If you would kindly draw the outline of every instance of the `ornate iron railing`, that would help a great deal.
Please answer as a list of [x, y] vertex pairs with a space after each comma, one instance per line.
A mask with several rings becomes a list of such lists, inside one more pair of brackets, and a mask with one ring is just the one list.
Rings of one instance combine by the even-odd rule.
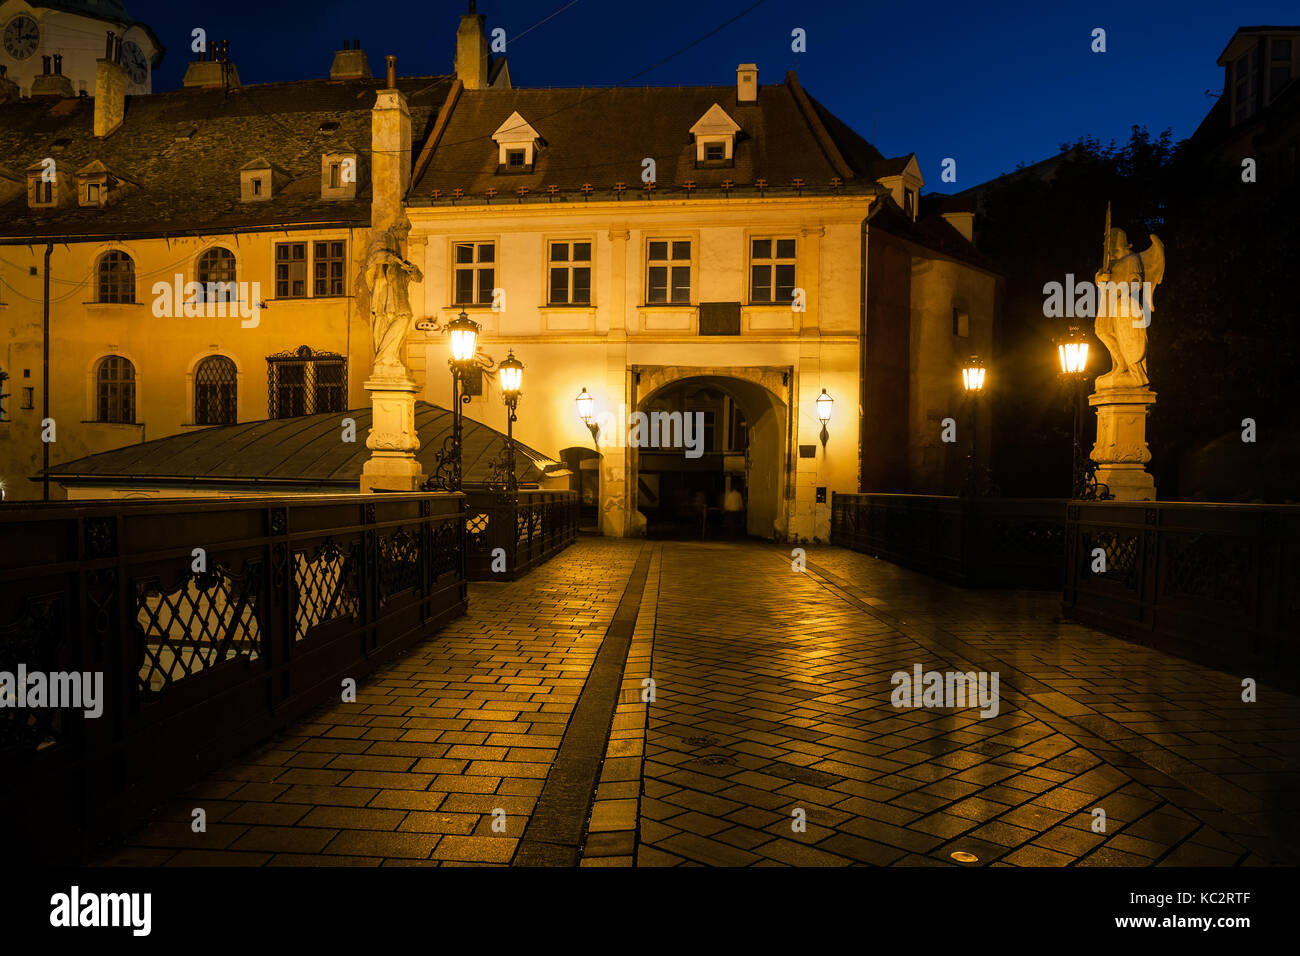
[[1300, 686], [1300, 506], [1143, 502], [1071, 502], [1067, 510], [1067, 557], [1063, 609], [1071, 618], [1198, 661], [1293, 690]]
[[102, 716], [90, 717], [78, 708], [0, 706], [0, 838], [10, 859], [71, 863], [120, 836], [131, 820], [341, 692], [343, 679], [358, 679], [466, 610], [464, 498], [460, 495], [394, 494], [379, 496], [140, 501], [0, 506], [0, 673], [102, 674]]
[[466, 496], [466, 533], [467, 573], [470, 580], [513, 580], [573, 543], [578, 535], [580, 502], [578, 493], [567, 491], [520, 491], [514, 494], [485, 491], [467, 491]]
[[832, 493], [832, 543], [881, 558], [964, 586], [1051, 589], [1060, 588], [1064, 553], [1065, 501], [1054, 499], [964, 498], [941, 496], [884, 494], [848, 494]]

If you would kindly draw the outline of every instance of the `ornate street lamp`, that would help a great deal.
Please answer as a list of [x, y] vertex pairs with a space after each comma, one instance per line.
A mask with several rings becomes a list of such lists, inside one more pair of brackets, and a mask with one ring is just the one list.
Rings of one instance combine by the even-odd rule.
[[468, 317], [463, 309], [447, 326], [451, 355], [449, 362], [452, 378], [452, 433], [444, 442], [443, 448], [437, 453], [435, 471], [425, 483], [424, 489], [431, 491], [462, 491], [462, 420], [461, 405], [470, 402], [470, 396], [462, 393], [465, 377], [476, 361], [478, 335], [480, 326]]
[[977, 429], [979, 414], [979, 398], [984, 388], [986, 380], [986, 369], [981, 359], [977, 356], [972, 356], [970, 360], [962, 369], [962, 386], [971, 399], [971, 450], [967, 459], [967, 469], [962, 489], [962, 496], [984, 495], [989, 493], [989, 485], [983, 469], [979, 466], [977, 458], [978, 454]]
[[833, 400], [828, 394], [824, 387], [821, 394], [816, 401], [818, 418], [822, 425], [820, 436], [821, 442], [824, 448], [829, 438], [827, 426], [831, 418], [833, 405]]
[[513, 496], [518, 490], [513, 437], [513, 424], [517, 419], [516, 411], [521, 389], [524, 366], [513, 354], [511, 349], [507, 358], [499, 366], [499, 379], [507, 411], [506, 474], [506, 491]]
[[579, 415], [591, 432], [594, 442], [598, 442], [599, 426], [594, 420], [594, 400], [584, 388], [576, 400]]
[[1071, 497], [1075, 499], [1108, 499], [1112, 497], [1107, 486], [1096, 481], [1096, 463], [1083, 450], [1081, 439], [1081, 423], [1083, 408], [1083, 393], [1087, 378], [1087, 368], [1089, 345], [1086, 335], [1078, 327], [1072, 325], [1066, 334], [1060, 337], [1057, 343], [1061, 372], [1071, 388], [1071, 402], [1073, 409], [1072, 488]]

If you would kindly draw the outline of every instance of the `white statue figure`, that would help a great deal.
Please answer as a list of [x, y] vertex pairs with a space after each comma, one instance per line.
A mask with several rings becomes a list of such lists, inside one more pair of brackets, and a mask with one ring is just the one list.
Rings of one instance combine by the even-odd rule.
[[1112, 371], [1096, 379], [1096, 388], [1142, 388], [1149, 383], [1146, 367], [1147, 327], [1150, 323], [1154, 287], [1162, 281], [1165, 267], [1164, 246], [1157, 236], [1150, 234], [1151, 246], [1141, 254], [1134, 253], [1123, 229], [1110, 229], [1110, 211], [1108, 206], [1106, 250], [1103, 267], [1096, 275], [1097, 302], [1096, 335], [1109, 351], [1112, 361]]
[[412, 224], [402, 215], [386, 230], [376, 236], [369, 245], [363, 267], [362, 286], [368, 294], [374, 352], [374, 376], [407, 378], [407, 371], [402, 357], [413, 313], [410, 304], [407, 287], [410, 281], [422, 282], [423, 274], [418, 267], [403, 257], [402, 248]]

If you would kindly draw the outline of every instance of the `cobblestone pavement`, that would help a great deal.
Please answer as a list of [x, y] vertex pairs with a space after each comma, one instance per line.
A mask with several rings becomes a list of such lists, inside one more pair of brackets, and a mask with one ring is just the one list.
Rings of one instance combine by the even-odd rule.
[[[1299, 710], [1296, 699], [1265, 690], [1266, 705], [1241, 705], [1239, 680], [1074, 625], [1053, 623], [1060, 599], [1021, 592], [981, 593], [952, 588], [859, 554], [832, 548], [810, 550], [808, 572], [793, 571], [789, 552], [761, 545], [669, 544], [664, 546], [652, 667], [658, 698], [650, 707], [637, 859], [638, 865], [846, 865], [850, 864], [953, 865], [952, 852], [972, 853], [978, 864], [1032, 866], [1260, 865], [1281, 860], [1277, 819], [1297, 803], [1282, 795], [1293, 785]], [[1001, 708], [996, 716], [981, 720], [976, 709], [896, 708], [890, 703], [892, 673], [922, 671], [1001, 671]], [[1105, 812], [1105, 832], [1094, 832], [1095, 810]], [[806, 821], [804, 833], [793, 827], [798, 810]]]
[[[469, 613], [364, 683], [354, 703], [332, 705], [239, 763], [214, 774], [191, 793], [159, 809], [127, 847], [102, 860], [106, 865], [357, 865], [504, 864], [511, 860], [554, 760], [570, 716], [641, 547], [638, 543], [586, 538], [518, 582], [471, 585]], [[206, 810], [206, 833], [191, 832], [194, 808]], [[493, 810], [504, 810], [504, 833], [493, 830]]]
[[[971, 853], [975, 865], [1061, 866], [1248, 865], [1294, 862], [1300, 701], [1262, 686], [1258, 705], [1240, 703], [1240, 680], [1058, 620], [1059, 598], [1051, 594], [965, 591], [841, 548], [809, 548], [807, 571], [793, 571], [789, 552], [765, 544], [655, 543], [586, 538], [516, 583], [471, 585], [470, 612], [365, 682], [355, 703], [332, 705], [156, 811], [128, 845], [98, 861], [106, 865], [537, 865], [580, 861], [582, 866], [745, 865], [953, 865], [952, 852]], [[977, 708], [894, 708], [892, 673], [924, 671], [997, 671], [1001, 698], [997, 715], [981, 719]], [[207, 832], [192, 832], [192, 810], [203, 808]], [[1105, 831], [1095, 830], [1097, 808], [1105, 812]]]

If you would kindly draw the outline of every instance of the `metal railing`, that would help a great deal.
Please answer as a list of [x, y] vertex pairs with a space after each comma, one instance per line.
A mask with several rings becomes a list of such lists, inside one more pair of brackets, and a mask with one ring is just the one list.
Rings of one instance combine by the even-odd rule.
[[82, 859], [97, 846], [119, 839], [131, 820], [323, 703], [340, 700], [344, 679], [358, 679], [466, 610], [464, 503], [461, 495], [394, 494], [298, 498], [208, 499], [7, 506], [0, 514], [0, 673], [102, 674], [102, 715], [92, 718], [76, 707], [8, 706], [0, 708], [0, 837], [10, 857], [59, 864]]
[[1060, 588], [1064, 556], [1065, 500], [1056, 499], [1027, 499], [832, 492], [831, 543], [872, 555], [963, 586], [1053, 589]]
[[579, 525], [579, 494], [571, 491], [520, 491], [514, 494], [471, 490], [466, 493], [466, 536], [467, 572], [470, 580], [514, 580], [576, 541]]
[[1204, 663], [1290, 689], [1300, 688], [1300, 506], [1150, 502], [1071, 502], [1067, 510], [1067, 557], [1063, 604], [1067, 617]]

